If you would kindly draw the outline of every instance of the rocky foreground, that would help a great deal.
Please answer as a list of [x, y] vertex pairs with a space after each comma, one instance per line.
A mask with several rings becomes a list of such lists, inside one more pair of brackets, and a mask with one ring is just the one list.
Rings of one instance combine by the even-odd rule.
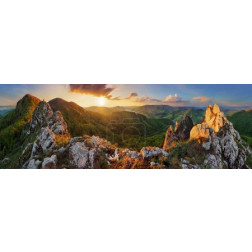
[[153, 147], [144, 147], [139, 152], [127, 149], [120, 148], [104, 139], [94, 136], [83, 136], [71, 138], [67, 128], [67, 124], [59, 111], [54, 112], [48, 102], [42, 101], [35, 108], [30, 122], [25, 125], [22, 131], [22, 153], [19, 158], [19, 167], [31, 169], [38, 168], [48, 169], [54, 168], [102, 169], [105, 168], [117, 169], [168, 168], [182, 168], [186, 169], [213, 168], [229, 168], [234, 169], [249, 168], [246, 162], [247, 157], [251, 155], [251, 151], [242, 141], [239, 134], [228, 120], [224, 116], [217, 105], [207, 107], [205, 119], [201, 124], [194, 125], [190, 117], [186, 116], [182, 121], [176, 124], [175, 128], [169, 126], [165, 136], [163, 148]]

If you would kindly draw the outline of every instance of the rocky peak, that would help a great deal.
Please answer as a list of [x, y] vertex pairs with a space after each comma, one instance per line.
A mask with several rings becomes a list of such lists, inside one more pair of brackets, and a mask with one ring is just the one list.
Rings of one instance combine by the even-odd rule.
[[190, 132], [193, 126], [193, 122], [191, 118], [188, 116], [186, 116], [180, 123], [176, 122], [175, 130], [173, 132], [173, 128], [172, 125], [169, 126], [166, 133], [164, 142], [163, 149], [169, 149], [175, 145], [177, 141], [184, 141], [190, 138]]
[[200, 124], [195, 125], [192, 129], [190, 133], [190, 140], [200, 140], [199, 144], [202, 144], [202, 146], [208, 153], [205, 159], [204, 163], [207, 167], [212, 168], [229, 168], [233, 169], [246, 168], [245, 161], [246, 163], [246, 154], [249, 153], [249, 149], [245, 146], [243, 144], [239, 134], [234, 128], [231, 122], [230, 122], [224, 117], [224, 113], [220, 111], [219, 106], [215, 104], [214, 106], [210, 105], [206, 108], [205, 120]]
[[213, 105], [215, 106], [210, 105], [207, 107], [205, 115], [205, 120], [200, 124], [195, 125], [192, 129], [190, 133], [190, 138], [191, 140], [196, 139], [207, 139], [212, 131], [216, 133], [218, 133], [220, 129], [224, 126], [224, 123], [228, 120], [224, 117], [224, 113], [220, 111], [219, 105], [215, 104]]
[[220, 111], [220, 109], [218, 105], [216, 104], [213, 105], [215, 106], [210, 105], [207, 107], [205, 115], [205, 120], [204, 122], [208, 124], [208, 126], [214, 130], [216, 132], [217, 132], [223, 127], [224, 123], [226, 120], [224, 117], [224, 113]]

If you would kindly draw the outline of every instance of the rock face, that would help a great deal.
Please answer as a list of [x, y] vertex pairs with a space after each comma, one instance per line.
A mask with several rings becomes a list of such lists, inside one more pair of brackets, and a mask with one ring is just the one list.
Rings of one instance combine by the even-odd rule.
[[57, 149], [63, 142], [67, 143], [70, 139], [70, 135], [67, 129], [67, 125], [62, 116], [61, 112], [53, 112], [49, 104], [42, 100], [35, 109], [31, 119], [30, 123], [25, 126], [23, 132], [23, 136], [33, 142], [33, 144], [29, 143], [25, 148], [22, 155], [20, 161], [23, 166], [29, 168], [38, 168], [42, 164], [42, 168], [56, 168], [57, 159], [55, 155], [46, 158], [42, 161], [41, 157]]
[[51, 157], [44, 158], [42, 165], [42, 169], [53, 169], [57, 168], [57, 157], [56, 155], [52, 155]]
[[223, 127], [219, 129], [219, 132], [215, 135], [214, 131], [202, 145], [205, 149], [209, 149], [212, 153], [207, 156], [205, 160], [205, 164], [209, 166], [209, 168], [224, 168], [237, 169], [246, 168], [246, 154], [249, 154], [247, 148], [243, 144], [239, 134], [234, 128], [232, 124], [228, 121], [226, 121]]
[[222, 128], [224, 124], [227, 120], [224, 116], [224, 113], [220, 111], [220, 109], [218, 105], [216, 104], [213, 105], [215, 106], [210, 105], [207, 107], [205, 115], [205, 120], [200, 124], [195, 125], [191, 131], [190, 135], [190, 139], [206, 139], [209, 137], [210, 133], [210, 129], [217, 133]]
[[29, 139], [28, 144], [24, 148], [20, 162], [23, 167], [31, 169], [41, 168], [45, 169], [64, 168], [91, 169], [116, 168], [164, 168], [166, 163], [165, 162], [169, 154], [165, 150], [155, 147], [145, 147], [139, 152], [126, 149], [118, 148], [106, 140], [96, 136], [84, 136], [71, 138], [67, 129], [67, 125], [59, 111], [53, 112], [49, 104], [42, 100], [38, 105], [34, 111], [30, 123], [25, 126], [23, 130], [24, 139]]
[[145, 147], [143, 148], [142, 148], [140, 152], [142, 156], [143, 159], [146, 159], [154, 157], [161, 155], [166, 156], [164, 157], [168, 157], [168, 152], [164, 151], [164, 150], [157, 147]]
[[246, 154], [248, 153], [248, 149], [243, 144], [239, 134], [234, 128], [231, 122], [230, 122], [224, 117], [224, 113], [220, 111], [219, 107], [216, 104], [212, 107], [211, 105], [207, 107], [205, 118], [202, 124], [199, 124], [193, 127], [190, 133], [190, 140], [199, 140], [205, 150], [209, 152], [204, 161], [204, 165], [208, 168], [228, 168], [235, 169], [246, 168], [245, 161], [246, 163]]
[[184, 120], [183, 120], [179, 123], [176, 122], [175, 130], [173, 131], [172, 125], [171, 124], [167, 130], [164, 142], [163, 149], [166, 150], [170, 149], [171, 148], [175, 146], [177, 141], [184, 141], [188, 139], [189, 139], [191, 130], [193, 127], [193, 123], [190, 117], [188, 116], [186, 116]]
[[[23, 129], [23, 139], [22, 154], [19, 161], [22, 168], [34, 169], [41, 168], [46, 169], [65, 168], [88, 169], [139, 169], [179, 168], [188, 169], [211, 168], [229, 168], [233, 169], [246, 168], [246, 156], [252, 154], [249, 148], [244, 145], [239, 134], [228, 120], [224, 116], [217, 105], [207, 107], [205, 119], [202, 123], [194, 126], [190, 117], [186, 116], [180, 123], [176, 123], [175, 129], [171, 126], [167, 129], [163, 149], [156, 147], [143, 147], [140, 151], [136, 151], [117, 147], [108, 141], [97, 136], [83, 136], [71, 138], [62, 114], [58, 111], [53, 111], [48, 103], [42, 101], [37, 106], [33, 113], [31, 121]], [[7, 162], [2, 159], [1, 163]]]

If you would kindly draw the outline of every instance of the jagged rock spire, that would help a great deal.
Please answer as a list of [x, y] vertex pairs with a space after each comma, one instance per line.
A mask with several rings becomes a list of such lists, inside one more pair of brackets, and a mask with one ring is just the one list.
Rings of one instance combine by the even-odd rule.
[[164, 150], [168, 149], [172, 147], [176, 144], [177, 141], [183, 141], [189, 139], [190, 135], [190, 132], [193, 126], [193, 124], [192, 119], [188, 116], [186, 116], [180, 123], [176, 122], [175, 130], [173, 132], [173, 128], [172, 125], [169, 126], [167, 130], [163, 147]]
[[205, 120], [200, 124], [195, 125], [192, 129], [190, 133], [190, 139], [207, 139], [212, 131], [214, 131], [216, 134], [224, 125], [224, 123], [228, 120], [224, 117], [224, 113], [220, 111], [220, 109], [218, 105], [216, 104], [213, 105], [215, 106], [210, 105], [207, 107], [205, 115]]

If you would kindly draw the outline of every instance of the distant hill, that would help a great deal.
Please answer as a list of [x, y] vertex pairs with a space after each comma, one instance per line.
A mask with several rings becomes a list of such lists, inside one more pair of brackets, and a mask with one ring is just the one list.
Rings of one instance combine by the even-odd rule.
[[126, 111], [127, 109], [127, 107], [120, 106], [112, 107], [106, 107], [90, 106], [92, 107], [87, 107], [86, 110], [98, 113], [104, 115], [109, 116], [107, 115], [111, 115], [113, 112]]
[[145, 115], [146, 117], [160, 119], [169, 119], [173, 121], [174, 122], [183, 120], [186, 116], [190, 116], [194, 122], [195, 123], [200, 123], [204, 118], [204, 110], [200, 108], [180, 107], [173, 107], [166, 105], [146, 105], [142, 106], [138, 106], [118, 107], [98, 107], [94, 106], [85, 109], [92, 111], [105, 115], [109, 115], [115, 112], [122, 111], [128, 111], [135, 112], [139, 114]]
[[12, 110], [16, 109], [15, 108], [14, 106], [0, 106], [0, 120], [3, 116], [4, 118], [4, 114], [5, 115]]
[[29, 94], [27, 94], [17, 103], [16, 108], [5, 115], [0, 119], [0, 157], [4, 155], [7, 152], [12, 149], [17, 142], [21, 133], [23, 126], [31, 120], [32, 114], [37, 105], [40, 101], [39, 99]]

